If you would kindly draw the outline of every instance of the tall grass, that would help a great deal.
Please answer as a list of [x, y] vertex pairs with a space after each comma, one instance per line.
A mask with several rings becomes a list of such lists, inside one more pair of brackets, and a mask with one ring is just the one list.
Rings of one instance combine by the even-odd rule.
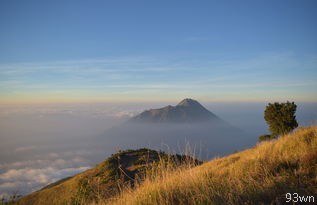
[[170, 161], [162, 160], [155, 166], [149, 169], [143, 183], [138, 183], [133, 187], [126, 187], [114, 197], [109, 200], [97, 202], [101, 204], [200, 204], [267, 204], [284, 200], [284, 195], [289, 192], [292, 193], [296, 192], [303, 195], [317, 195], [317, 165], [317, 127], [310, 127], [308, 128], [300, 128], [295, 133], [283, 136], [277, 140], [260, 143], [254, 148], [225, 157], [216, 159], [196, 167], [194, 162], [190, 160], [186, 163], [180, 166]]
[[[120, 157], [122, 153], [128, 153], [129, 150], [120, 152], [112, 156], [107, 162], [110, 160], [116, 162], [113, 167], [115, 174], [112, 180], [105, 184], [101, 181], [105, 179], [96, 176], [99, 175], [94, 174], [90, 177], [86, 176], [79, 180], [79, 186], [76, 193], [72, 195], [71, 199], [63, 202], [65, 204], [79, 205], [90, 204], [97, 204], [108, 203], [108, 199], [112, 196], [116, 196], [139, 188], [143, 184], [144, 180], [156, 180], [166, 178], [165, 173], [172, 173], [177, 170], [183, 169], [186, 170], [201, 163], [202, 162], [193, 157], [194, 155], [192, 151], [187, 147], [183, 155], [173, 154], [167, 154], [163, 152], [157, 152], [149, 150], [147, 153], [140, 153], [140, 158], [132, 162], [135, 163], [128, 168], [134, 169], [141, 168], [136, 174], [135, 176], [130, 175], [123, 167], [127, 162], [122, 161]], [[107, 166], [107, 173], [112, 170]], [[153, 156], [153, 152], [155, 152], [158, 159]], [[98, 166], [94, 169], [94, 170], [98, 170]], [[166, 170], [163, 173], [162, 170]]]
[[5, 198], [4, 196], [0, 198], [0, 205], [11, 205], [16, 204], [16, 203], [19, 199], [20, 197], [21, 199], [21, 195], [20, 195], [16, 192], [15, 192], [11, 194], [6, 196]]
[[[137, 151], [137, 160], [132, 160], [134, 164], [130, 165], [128, 169], [121, 169], [121, 165], [126, 165], [122, 154], [116, 154], [96, 167], [73, 177], [61, 183], [34, 193], [17, 201], [17, 204], [100, 204], [125, 204], [205, 204], [267, 204], [285, 202], [285, 194], [289, 192], [304, 195], [315, 195], [317, 200], [317, 127], [298, 128], [295, 133], [293, 133], [272, 141], [259, 143], [256, 147], [224, 157], [200, 164], [195, 158], [194, 152], [187, 148], [183, 156], [168, 155], [158, 152], [159, 160], [148, 152]], [[138, 175], [130, 179], [129, 168], [134, 170], [139, 169]]]

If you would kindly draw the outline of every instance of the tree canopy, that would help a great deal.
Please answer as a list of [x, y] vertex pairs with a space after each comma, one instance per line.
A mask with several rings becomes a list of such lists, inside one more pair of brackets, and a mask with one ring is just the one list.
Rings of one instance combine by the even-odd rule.
[[279, 103], [277, 102], [268, 104], [264, 112], [264, 118], [269, 126], [269, 129], [271, 133], [272, 137], [278, 137], [279, 135], [286, 134], [290, 132], [299, 125], [297, 123], [295, 114], [297, 106], [294, 102], [288, 102], [288, 101], [285, 103]]

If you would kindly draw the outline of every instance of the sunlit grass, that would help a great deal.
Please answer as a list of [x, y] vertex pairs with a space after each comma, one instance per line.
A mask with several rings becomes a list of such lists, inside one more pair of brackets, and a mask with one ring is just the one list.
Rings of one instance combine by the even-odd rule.
[[179, 167], [163, 163], [156, 167], [154, 171], [149, 171], [145, 180], [134, 189], [130, 188], [125, 189], [115, 197], [110, 200], [98, 202], [101, 204], [253, 204], [270, 203], [276, 200], [283, 200], [283, 196], [288, 192], [295, 192], [308, 195], [317, 194], [316, 188], [317, 180], [316, 176], [317, 170], [317, 127], [311, 127], [307, 128], [300, 128], [295, 133], [284, 136], [276, 140], [260, 143], [254, 148], [225, 157], [216, 159], [196, 167], [190, 165]]
[[[138, 173], [139, 175], [130, 180], [126, 179], [123, 170], [118, 170], [120, 163], [115, 156], [123, 156], [118, 153], [94, 168], [86, 171], [56, 185], [33, 193], [19, 200], [16, 204], [92, 204], [96, 205], [111, 204], [154, 204], [235, 204], [270, 204], [275, 201], [284, 202], [286, 193], [298, 193], [302, 195], [317, 195], [317, 126], [313, 127], [299, 128], [293, 133], [283, 136], [276, 140], [262, 142], [253, 148], [201, 164], [194, 159], [192, 152], [188, 151], [186, 156], [180, 158], [175, 155], [157, 155], [160, 159], [148, 163], [149, 157], [145, 148], [133, 153], [139, 156], [136, 160], [130, 161], [129, 170], [139, 169], [139, 165], [146, 170]], [[119, 178], [113, 176], [120, 176]]]

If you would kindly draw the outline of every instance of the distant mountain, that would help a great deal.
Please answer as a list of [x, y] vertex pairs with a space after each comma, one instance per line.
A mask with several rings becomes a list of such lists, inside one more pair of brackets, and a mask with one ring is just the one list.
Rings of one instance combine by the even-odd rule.
[[174, 107], [170, 105], [162, 108], [146, 110], [120, 125], [107, 130], [104, 134], [97, 139], [99, 143], [109, 154], [118, 148], [123, 149], [136, 149], [140, 147], [147, 147], [154, 149], [182, 153], [189, 146], [202, 154], [201, 158], [208, 159], [217, 156], [231, 153], [234, 151], [247, 148], [255, 144], [256, 138], [250, 136], [243, 131], [229, 124], [208, 110], [195, 100], [191, 99], [184, 99]]
[[174, 106], [169, 105], [165, 107], [157, 109], [152, 109], [145, 111], [138, 115], [134, 117], [130, 120], [132, 122], [153, 123], [194, 123], [210, 121], [220, 120], [216, 115], [211, 112], [201, 105], [198, 101], [188, 98], [183, 100], [178, 104]]

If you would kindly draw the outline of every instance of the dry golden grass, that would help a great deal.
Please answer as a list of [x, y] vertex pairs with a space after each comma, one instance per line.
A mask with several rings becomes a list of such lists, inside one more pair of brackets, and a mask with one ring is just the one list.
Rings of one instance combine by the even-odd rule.
[[177, 167], [163, 163], [158, 166], [155, 170], [149, 172], [144, 182], [135, 188], [126, 188], [118, 195], [110, 200], [101, 201], [97, 204], [149, 204], [153, 205], [158, 204], [269, 204], [275, 201], [282, 200], [281, 197], [288, 192], [295, 192], [305, 195], [317, 195], [317, 165], [317, 127], [300, 128], [293, 134], [286, 135], [276, 140], [260, 143], [255, 147], [226, 157], [215, 159], [196, 167], [189, 165], [187, 166]]
[[[190, 157], [184, 159], [185, 163], [177, 163], [171, 158], [165, 158], [153, 163], [152, 166], [142, 165], [147, 167], [145, 178], [135, 178], [132, 186], [110, 176], [110, 167], [104, 162], [92, 169], [74, 176], [70, 179], [22, 198], [16, 204], [97, 204], [101, 205], [107, 204], [186, 204], [270, 204], [275, 201], [286, 201], [282, 198], [288, 192], [292, 193], [296, 192], [302, 195], [314, 195], [317, 201], [317, 126], [304, 128], [299, 128], [295, 133], [284, 136], [277, 140], [259, 143], [256, 147], [199, 165]], [[80, 182], [87, 180], [94, 185], [80, 187]], [[137, 163], [127, 167], [128, 172], [138, 168]], [[109, 179], [111, 183], [100, 183], [99, 178], [104, 180]], [[109, 187], [120, 187], [114, 194]]]
[[160, 152], [143, 148], [144, 149], [121, 151], [113, 155], [103, 162], [99, 163], [96, 167], [76, 175], [70, 178], [59, 181], [48, 186], [40, 190], [23, 197], [16, 202], [16, 204], [25, 205], [31, 204], [33, 205], [52, 204], [56, 205], [63, 204], [87, 204], [98, 201], [102, 201], [114, 196], [129, 188], [132, 189], [135, 184], [140, 184], [145, 175], [149, 177], [151, 172], [153, 177], [158, 175], [155, 173], [161, 169], [149, 168], [153, 166], [161, 168], [164, 164], [168, 170], [171, 165], [176, 166], [182, 166], [186, 163], [189, 162], [197, 164], [201, 164], [201, 162], [190, 157], [178, 155], [170, 155]]

